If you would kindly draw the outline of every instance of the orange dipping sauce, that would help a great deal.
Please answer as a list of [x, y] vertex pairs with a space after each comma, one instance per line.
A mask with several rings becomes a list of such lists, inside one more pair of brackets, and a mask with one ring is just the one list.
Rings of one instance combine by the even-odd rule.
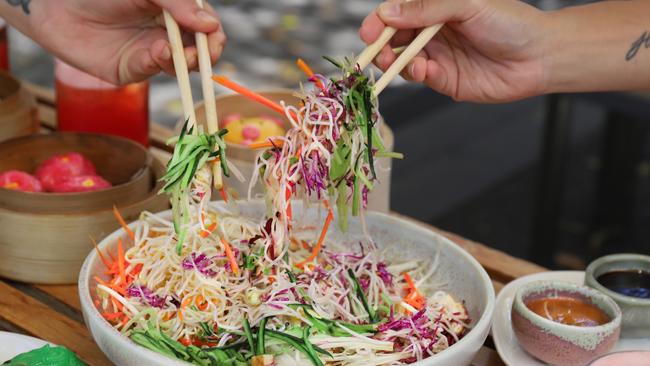
[[552, 321], [568, 325], [586, 327], [591, 327], [606, 324], [611, 320], [606, 313], [595, 305], [588, 304], [578, 299], [570, 297], [549, 297], [545, 298], [537, 299], [526, 302], [526, 306], [532, 311], [539, 315]]

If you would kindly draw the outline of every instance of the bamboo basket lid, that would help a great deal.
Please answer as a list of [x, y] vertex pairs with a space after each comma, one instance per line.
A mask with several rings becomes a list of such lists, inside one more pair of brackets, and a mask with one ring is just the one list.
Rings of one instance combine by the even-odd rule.
[[151, 188], [152, 169], [151, 171], [152, 158], [145, 148], [138, 144], [129, 140], [113, 136], [81, 133], [55, 133], [44, 135], [37, 135], [22, 137], [0, 143], [0, 172], [11, 170], [21, 170], [32, 174], [42, 162], [55, 155], [73, 152], [81, 153], [93, 162], [98, 174], [113, 184], [112, 188], [92, 192], [72, 193], [30, 193], [0, 188], [0, 207], [28, 213], [72, 213], [91, 212], [109, 207], [128, 205], [139, 201], [148, 194]]
[[0, 71], [0, 141], [1, 141], [38, 132], [39, 126], [39, 122], [37, 112], [36, 102], [34, 98], [24, 87], [20, 81], [4, 71]]

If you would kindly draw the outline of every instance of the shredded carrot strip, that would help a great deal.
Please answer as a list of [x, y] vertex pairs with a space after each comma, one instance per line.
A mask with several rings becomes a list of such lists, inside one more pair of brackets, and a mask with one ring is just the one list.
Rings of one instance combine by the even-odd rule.
[[221, 196], [225, 203], [228, 203], [228, 197], [227, 193], [225, 189], [225, 184], [219, 191]]
[[284, 141], [279, 139], [271, 141], [265, 141], [254, 143], [249, 144], [248, 147], [252, 149], [273, 148], [278, 147], [276, 148], [280, 148], [283, 147]]
[[113, 212], [120, 224], [125, 231], [132, 240], [135, 241], [135, 235], [134, 233], [126, 223], [125, 221], [119, 212], [116, 206], [113, 206]]
[[141, 264], [136, 265], [133, 270], [128, 275], [134, 279], [139, 275], [143, 267], [143, 264], [139, 263]]
[[115, 259], [108, 271], [104, 272], [108, 275], [113, 275], [118, 274], [119, 270], [118, 265], [118, 261], [116, 260]]
[[217, 224], [218, 223], [214, 222], [206, 229], [201, 232], [200, 235], [201, 238], [205, 238], [209, 236], [216, 228]]
[[285, 193], [285, 198], [287, 202], [287, 208], [286, 213], [288, 221], [291, 222], [292, 220], [292, 210], [291, 199], [292, 193], [290, 188], [288, 187], [287, 186]]
[[128, 316], [124, 315], [123, 319], [122, 320], [121, 325], [122, 327], [127, 326], [125, 325], [129, 322], [130, 318], [129, 320]]
[[106, 320], [111, 321], [120, 318], [125, 315], [121, 312], [114, 312], [116, 313], [104, 312], [106, 313], [102, 313], [102, 315]]
[[117, 310], [122, 311], [124, 307], [122, 303], [117, 300], [113, 297], [111, 297], [111, 300], [114, 306]]
[[185, 298], [181, 304], [181, 309], [183, 309], [187, 307], [192, 302], [193, 298], [194, 297], [190, 296], [186, 298]]
[[403, 275], [404, 278], [407, 283], [407, 287], [406, 288], [410, 290], [415, 290], [416, 288], [415, 284], [412, 279], [410, 275], [408, 273], [404, 272]]
[[239, 271], [239, 267], [233, 253], [232, 249], [230, 245], [225, 239], [221, 238], [221, 241], [224, 246], [226, 254], [232, 269], [235, 275], [238, 275]]
[[269, 283], [272, 284], [276, 282], [276, 280], [275, 276], [268, 276]]
[[202, 295], [197, 295], [195, 302], [196, 305], [199, 310], [204, 311], [207, 309], [209, 304]]
[[95, 276], [94, 279], [99, 283], [105, 286], [110, 288], [112, 286], [110, 285], [103, 280], [97, 276]]
[[116, 259], [110, 251], [107, 251], [106, 255], [107, 253], [109, 257], [114, 264], [116, 263]]
[[324, 204], [328, 210], [328, 214], [325, 221], [324, 225], [319, 238], [317, 244], [313, 247], [311, 255], [306, 259], [296, 264], [296, 267], [301, 268], [307, 263], [313, 261], [318, 255], [321, 249], [327, 233], [329, 227], [334, 217], [333, 212], [328, 202], [324, 200]]
[[404, 272], [403, 276], [407, 283], [405, 287], [407, 294], [404, 298], [404, 302], [410, 305], [419, 310], [420, 310], [424, 307], [426, 300], [424, 296], [419, 292], [416, 286], [411, 277], [408, 273]]
[[121, 282], [122, 284], [126, 284], [125, 260], [124, 255], [124, 251], [123, 247], [122, 240], [118, 238], [118, 261], [119, 271]]
[[177, 313], [177, 317], [179, 318], [181, 322], [185, 320], [184, 319], [183, 315], [182, 310], [179, 310]]
[[126, 294], [126, 290], [123, 288], [114, 284], [105, 282], [100, 278], [96, 276], [93, 278], [99, 283], [104, 286], [109, 288], [117, 292], [121, 295], [125, 295]]
[[111, 268], [111, 265], [98, 247], [98, 245], [97, 243], [91, 235], [90, 238], [90, 239], [92, 242], [96, 251], [104, 265], [109, 269]]
[[327, 94], [327, 90], [326, 89], [320, 80], [314, 77], [314, 73], [310, 67], [305, 63], [305, 61], [299, 58], [296, 63], [299, 68], [319, 87], [325, 94]]
[[243, 96], [268, 107], [285, 116], [285, 111], [283, 107], [279, 104], [233, 81], [222, 75], [215, 75], [211, 78], [216, 82], [227, 88], [240, 94]]

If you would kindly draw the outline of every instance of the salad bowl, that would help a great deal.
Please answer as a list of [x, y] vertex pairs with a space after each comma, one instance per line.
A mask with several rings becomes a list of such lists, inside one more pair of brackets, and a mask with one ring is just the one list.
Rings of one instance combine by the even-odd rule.
[[[368, 231], [380, 250], [385, 250], [385, 258], [395, 258], [401, 260], [421, 260], [438, 263], [438, 268], [429, 280], [434, 287], [449, 292], [457, 301], [464, 301], [471, 320], [470, 329], [462, 339], [447, 349], [435, 355], [413, 364], [417, 366], [468, 366], [482, 347], [490, 328], [495, 305], [495, 294], [490, 278], [478, 262], [468, 253], [448, 239], [422, 226], [402, 218], [377, 212], [367, 212], [366, 219]], [[188, 364], [153, 352], [139, 346], [113, 328], [101, 315], [94, 302], [97, 297], [95, 276], [103, 277], [104, 268], [99, 256], [93, 251], [87, 258], [81, 270], [79, 278], [79, 292], [84, 319], [94, 339], [102, 350], [114, 364], [125, 366], [147, 365], [156, 366], [180, 366]], [[313, 208], [304, 207], [299, 201], [293, 201], [294, 209], [304, 224], [322, 222], [321, 212]], [[262, 219], [265, 209], [262, 202], [239, 202], [238, 208], [243, 216]], [[361, 225], [358, 219], [351, 219], [348, 233], [343, 233], [333, 226], [329, 234], [333, 240], [344, 240], [347, 236], [362, 236]], [[104, 252], [112, 252], [116, 250], [118, 237], [126, 241], [127, 234], [121, 229], [106, 237], [99, 245], [99, 249]], [[171, 219], [171, 211], [167, 211], [157, 214], [163, 218]], [[217, 207], [224, 208], [223, 202], [216, 202]]]

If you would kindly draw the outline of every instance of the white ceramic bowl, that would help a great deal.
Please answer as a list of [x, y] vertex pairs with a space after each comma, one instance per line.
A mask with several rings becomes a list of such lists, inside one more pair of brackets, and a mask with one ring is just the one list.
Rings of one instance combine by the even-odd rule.
[[[429, 259], [432, 263], [438, 255], [438, 270], [431, 280], [442, 289], [451, 293], [456, 299], [465, 301], [472, 320], [472, 329], [463, 339], [448, 349], [434, 356], [415, 364], [419, 366], [465, 366], [469, 365], [483, 344], [490, 328], [495, 302], [495, 294], [489, 276], [477, 261], [469, 254], [449, 240], [419, 225], [394, 216], [369, 211], [366, 217], [369, 232], [379, 247], [389, 250], [388, 256], [401, 259]], [[109, 323], [103, 319], [93, 302], [96, 297], [94, 276], [103, 276], [103, 265], [94, 250], [87, 258], [80, 272], [79, 281], [80, 300], [85, 321], [95, 341], [112, 362], [120, 366], [182, 366], [187, 364], [155, 353], [137, 345], [111, 327]], [[242, 214], [261, 219], [265, 210], [260, 202], [242, 202], [240, 206]], [[294, 209], [307, 224], [322, 222], [323, 218], [313, 209], [302, 210], [302, 206], [296, 201]], [[121, 237], [126, 239], [126, 235], [121, 228], [103, 240], [99, 245], [102, 251], [115, 252], [117, 238]], [[330, 234], [334, 238], [349, 235], [360, 235], [360, 224], [356, 221], [351, 221], [349, 233], [343, 234], [333, 225]], [[170, 210], [161, 214], [171, 218]]]

